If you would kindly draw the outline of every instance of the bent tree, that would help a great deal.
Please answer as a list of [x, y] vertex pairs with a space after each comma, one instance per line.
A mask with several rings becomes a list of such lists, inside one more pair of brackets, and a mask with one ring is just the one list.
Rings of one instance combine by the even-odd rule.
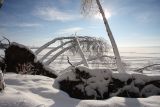
[[119, 73], [123, 73], [125, 72], [124, 67], [122, 63], [120, 55], [118, 50], [117, 45], [114, 38], [110, 28], [106, 17], [103, 9], [101, 4], [99, 0], [82, 0], [82, 13], [85, 15], [91, 14], [89, 13], [94, 11], [91, 10], [95, 9], [94, 7], [95, 5], [98, 6], [98, 11], [101, 13], [103, 20], [106, 30], [106, 31], [108, 34], [108, 36], [110, 40], [113, 50], [116, 60], [117, 70], [118, 68]]
[[[42, 56], [39, 60], [45, 64], [46, 65], [48, 65], [55, 61], [56, 59], [67, 51], [72, 53], [75, 54], [77, 53], [80, 54], [80, 55], [82, 59], [83, 60], [78, 63], [77, 63], [73, 65], [77, 65], [84, 64], [85, 66], [89, 66], [87, 61], [91, 61], [97, 59], [108, 57], [108, 56], [103, 55], [103, 54], [108, 52], [110, 47], [107, 43], [107, 42], [99, 38], [95, 38], [87, 36], [71, 36], [67, 37], [61, 37], [55, 38], [52, 40], [48, 42], [35, 51], [36, 56], [48, 47], [53, 44], [56, 44], [52, 49]], [[85, 58], [85, 57], [87, 53], [88, 52], [90, 56], [95, 55], [97, 56], [95, 58], [95, 56], [90, 59], [91, 58]], [[49, 57], [52, 53], [52, 57], [49, 58]], [[83, 52], [84, 50], [84, 54]], [[59, 43], [61, 44], [58, 44]]]

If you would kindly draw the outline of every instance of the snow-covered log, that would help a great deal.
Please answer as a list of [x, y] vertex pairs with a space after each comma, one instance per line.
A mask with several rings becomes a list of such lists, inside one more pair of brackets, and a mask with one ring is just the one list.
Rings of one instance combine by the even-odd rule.
[[53, 85], [53, 86], [62, 90], [68, 93], [71, 97], [81, 99], [106, 99], [115, 96], [123, 97], [138, 98], [143, 98], [155, 95], [160, 95], [160, 75], [153, 75], [133, 74], [126, 74], [116, 73], [112, 73], [112, 71], [108, 69], [90, 69], [86, 67], [82, 66], [77, 66], [79, 67], [74, 67], [69, 71], [61, 75], [57, 78], [56, 79]]

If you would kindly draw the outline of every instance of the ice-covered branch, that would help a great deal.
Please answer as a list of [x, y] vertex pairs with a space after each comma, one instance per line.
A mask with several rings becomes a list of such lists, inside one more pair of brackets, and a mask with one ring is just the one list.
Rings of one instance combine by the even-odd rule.
[[72, 45], [70, 46], [69, 46], [63, 49], [59, 52], [57, 53], [47, 61], [46, 60], [45, 65], [48, 65], [52, 62], [59, 56], [74, 46]]
[[68, 41], [58, 46], [51, 50], [43, 56], [40, 60], [42, 63], [45, 58], [46, 58], [55, 51], [61, 48], [65, 45], [70, 43], [74, 41], [73, 40], [69, 40], [71, 41]]
[[144, 67], [134, 70], [136, 72], [144, 73], [143, 72], [143, 70], [148, 69], [146, 68], [152, 67], [158, 65], [160, 65], [160, 64], [150, 64], [152, 65], [148, 65]]
[[[72, 39], [76, 38], [74, 36], [70, 36], [68, 37], [59, 37], [52, 40], [43, 45], [38, 49], [35, 51], [35, 54], [38, 55], [39, 53], [50, 45], [54, 43], [59, 40]], [[85, 38], [86, 36], [85, 37], [81, 36], [77, 36], [80, 38]]]

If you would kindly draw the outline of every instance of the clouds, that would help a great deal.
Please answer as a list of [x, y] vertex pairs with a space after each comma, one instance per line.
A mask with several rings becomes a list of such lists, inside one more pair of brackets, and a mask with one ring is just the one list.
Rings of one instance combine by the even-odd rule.
[[[48, 4], [43, 4], [45, 5], [40, 6], [42, 5], [36, 5], [38, 6], [34, 9], [33, 14], [33, 15], [38, 17], [43, 20], [48, 21], [64, 21], [62, 22], [68, 21], [72, 21], [81, 19], [83, 17], [80, 13], [80, 11], [76, 10], [77, 12], [76, 14], [74, 8], [69, 10], [62, 9], [53, 5], [52, 6]], [[98, 20], [96, 19], [100, 20], [98, 19], [102, 20], [102, 17], [100, 13], [98, 11], [97, 13], [91, 16], [90, 18]], [[112, 13], [111, 15], [111, 11], [110, 11], [106, 8], [104, 8], [104, 11], [107, 19], [111, 17]], [[68, 0], [64, 1], [66, 0], [61, 0], [59, 1], [63, 4], [66, 4], [70, 2]]]
[[40, 27], [41, 25], [42, 24], [36, 23], [30, 23], [24, 22], [26, 23], [21, 23], [15, 22], [17, 23], [1, 23], [0, 26], [3, 27]]
[[42, 24], [34, 23], [19, 23], [21, 24], [17, 24], [16, 26], [21, 27], [40, 27], [41, 25]]
[[48, 7], [50, 6], [46, 7], [36, 8], [36, 10], [34, 10], [34, 15], [38, 16], [39, 17], [44, 20], [51, 21], [69, 21], [74, 20], [80, 17], [76, 15], [74, 15], [68, 12], [62, 11], [54, 7]]
[[69, 33], [73, 34], [74, 33], [80, 32], [85, 29], [81, 28], [83, 27], [72, 27], [70, 28], [62, 29], [57, 32], [57, 34], [64, 34]]

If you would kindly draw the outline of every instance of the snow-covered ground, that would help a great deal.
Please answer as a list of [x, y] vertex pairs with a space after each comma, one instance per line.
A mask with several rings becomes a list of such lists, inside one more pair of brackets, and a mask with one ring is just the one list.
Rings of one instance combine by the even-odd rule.
[[105, 100], [80, 100], [71, 98], [65, 93], [51, 86], [53, 85], [54, 79], [42, 76], [25, 75], [9, 74], [5, 74], [5, 77], [6, 87], [3, 93], [0, 93], [0, 107], [159, 107], [160, 105], [160, 101], [159, 103], [160, 96], [154, 96], [146, 98], [129, 98], [113, 97], [109, 99]]
[[[159, 103], [160, 96], [153, 96], [146, 98], [131, 98], [113, 97], [109, 99], [105, 100], [80, 100], [72, 98], [71, 98], [64, 92], [57, 89], [52, 86], [54, 82], [54, 79], [42, 76], [35, 75], [37, 76], [29, 75], [5, 74], [4, 76], [6, 84], [5, 90], [1, 93], [0, 94], [0, 107], [160, 107], [160, 101]], [[123, 62], [124, 60], [128, 65], [128, 70], [130, 70], [141, 67], [149, 63], [160, 63], [160, 47], [155, 47], [157, 48], [128, 48], [128, 50], [125, 49], [127, 48], [120, 49], [122, 58]], [[63, 64], [63, 62], [57, 62], [61, 64], [60, 65], [53, 63], [50, 66], [53, 68], [58, 70], [60, 68], [65, 68], [65, 65], [69, 66], [68, 62], [67, 64]], [[150, 73], [154, 75], [158, 73], [160, 73], [160, 69], [155, 71], [147, 71], [147, 73]]]

